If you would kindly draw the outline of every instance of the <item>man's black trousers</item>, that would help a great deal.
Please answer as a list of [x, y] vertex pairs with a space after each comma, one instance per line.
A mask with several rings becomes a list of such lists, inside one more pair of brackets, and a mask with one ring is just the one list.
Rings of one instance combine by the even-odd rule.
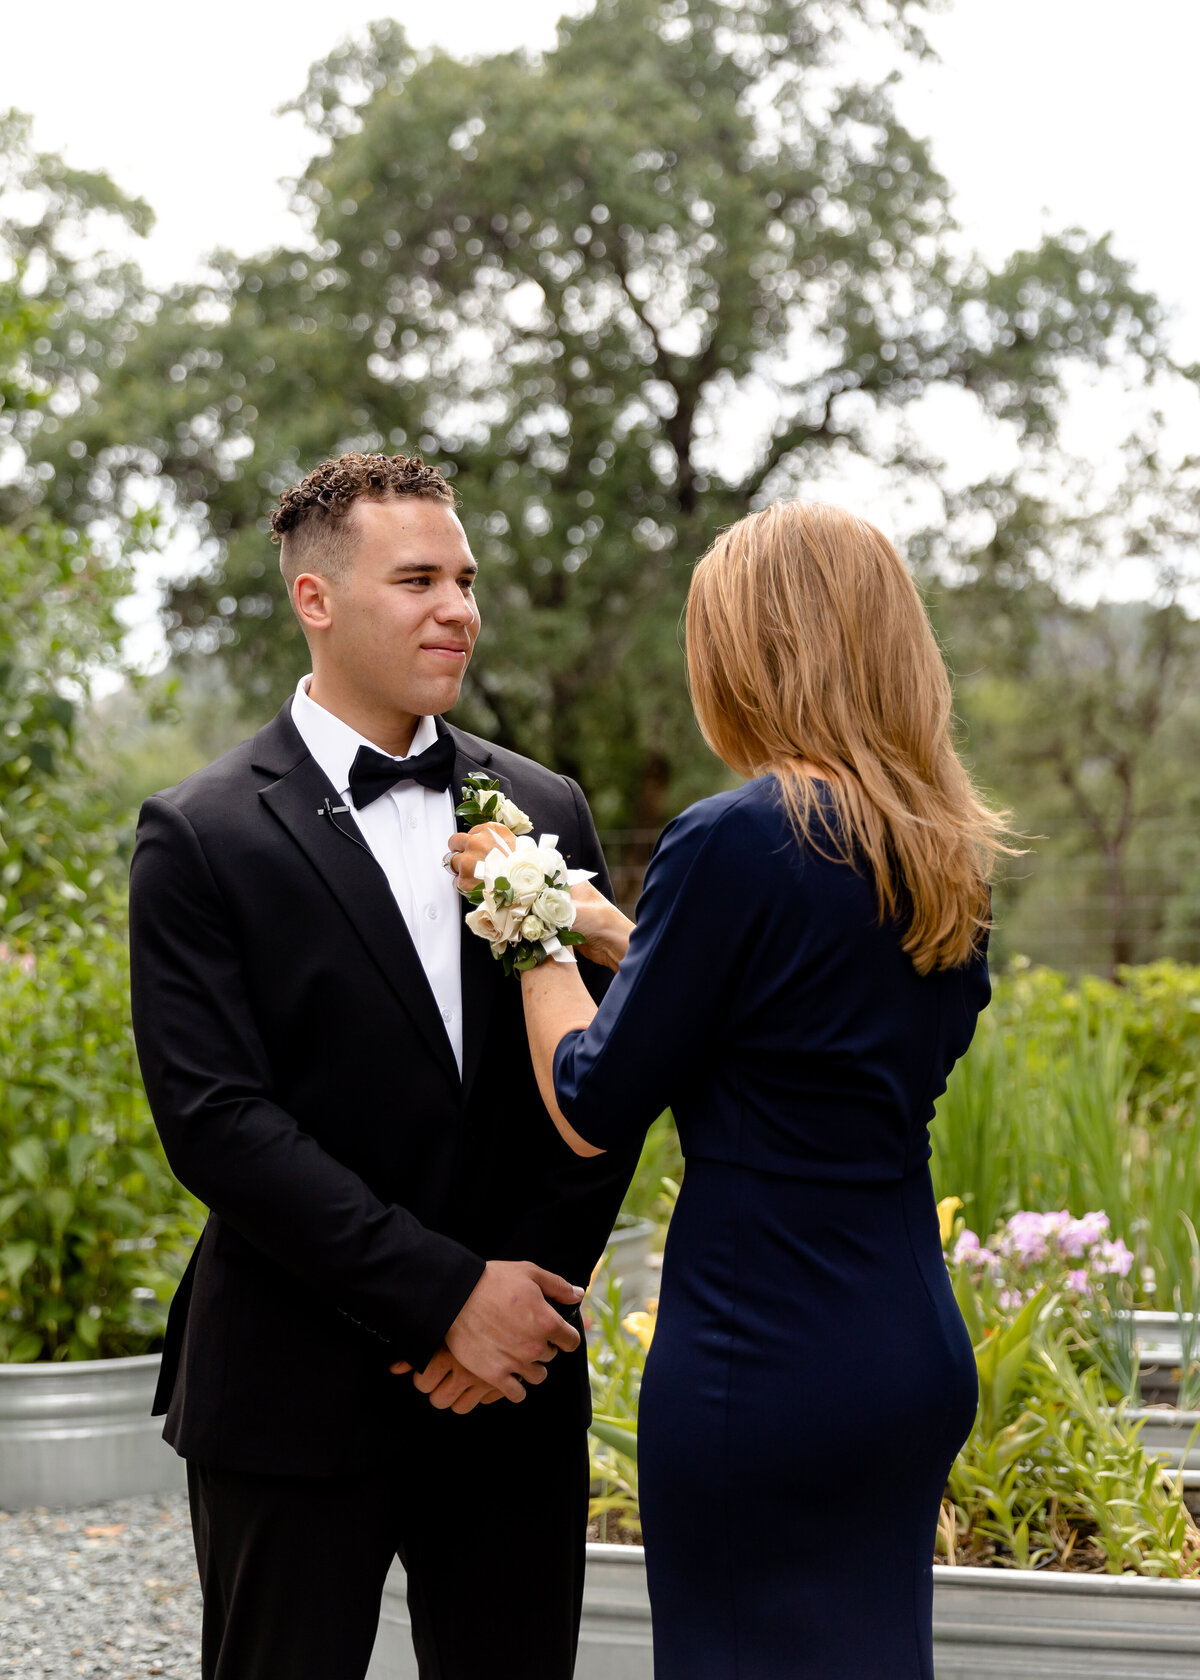
[[579, 1425], [535, 1415], [535, 1404], [500, 1401], [462, 1418], [429, 1409], [418, 1430], [406, 1430], [404, 1449], [377, 1471], [329, 1477], [284, 1476], [219, 1468], [188, 1461], [188, 1482], [203, 1603], [202, 1680], [361, 1680], [367, 1671], [377, 1630], [384, 1580], [397, 1554], [407, 1570], [409, 1609], [421, 1680], [569, 1680], [573, 1673], [583, 1586], [588, 1478], [586, 1435]]

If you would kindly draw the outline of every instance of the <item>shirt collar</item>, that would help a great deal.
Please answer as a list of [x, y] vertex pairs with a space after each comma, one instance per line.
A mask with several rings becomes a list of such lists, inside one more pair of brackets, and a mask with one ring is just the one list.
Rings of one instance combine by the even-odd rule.
[[[383, 751], [342, 720], [312, 700], [308, 692], [311, 672], [300, 679], [292, 701], [292, 720], [311, 754], [341, 797], [348, 795], [350, 767], [359, 748], [366, 745], [376, 751]], [[403, 755], [384, 754], [400, 761], [423, 751], [437, 742], [437, 730], [435, 717], [429, 714], [419, 720], [409, 751]]]

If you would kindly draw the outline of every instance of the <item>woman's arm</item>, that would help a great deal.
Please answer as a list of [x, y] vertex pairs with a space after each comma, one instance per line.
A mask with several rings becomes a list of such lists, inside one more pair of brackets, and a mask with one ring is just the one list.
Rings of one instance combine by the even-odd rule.
[[[585, 1029], [596, 1015], [596, 1004], [585, 987], [575, 963], [548, 962], [522, 975], [522, 993], [532, 1061], [541, 1097], [562, 1138], [578, 1156], [594, 1157], [607, 1151], [588, 1144], [567, 1122], [556, 1101], [553, 1076], [554, 1055], [565, 1033]], [[571, 890], [577, 906], [574, 927], [586, 936], [586, 942], [575, 948], [580, 954], [615, 971], [626, 952], [634, 924], [589, 882], [579, 882]], [[494, 847], [511, 848], [515, 836], [501, 824], [486, 824], [450, 838], [448, 859], [460, 891], [470, 892], [477, 866]]]
[[596, 1015], [596, 1006], [585, 987], [576, 964], [549, 961], [521, 975], [522, 994], [532, 1062], [541, 1096], [548, 1112], [563, 1139], [578, 1156], [594, 1157], [606, 1152], [586, 1142], [567, 1121], [558, 1106], [553, 1077], [554, 1057], [565, 1034], [585, 1029]]
[[[704, 801], [668, 824], [651, 859], [639, 904], [640, 919], [601, 1006], [594, 1011], [575, 966], [547, 964], [532, 973], [537, 985], [525, 1001], [537, 1078], [547, 1107], [569, 1147], [577, 1151], [614, 1149], [637, 1138], [695, 1079], [719, 1049], [736, 1005], [746, 967], [760, 949], [775, 912], [770, 860], [779, 850], [773, 812], [764, 842], [762, 819], [746, 811], [740, 795], [721, 801]], [[471, 833], [471, 845], [482, 844], [483, 829]]]

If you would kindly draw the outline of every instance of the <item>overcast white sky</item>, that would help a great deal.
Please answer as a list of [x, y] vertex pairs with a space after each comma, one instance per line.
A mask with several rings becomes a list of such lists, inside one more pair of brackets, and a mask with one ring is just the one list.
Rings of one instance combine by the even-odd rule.
[[[155, 208], [159, 226], [139, 252], [144, 269], [156, 284], [189, 276], [218, 244], [244, 254], [296, 235], [278, 181], [304, 167], [310, 144], [299, 118], [272, 114], [302, 88], [308, 65], [389, 9], [419, 46], [437, 43], [461, 54], [550, 45], [562, 0], [438, 0], [437, 5], [341, 0], [335, 7], [306, 0], [209, 0], [199, 9], [148, 0], [60, 0], [50, 9], [0, 0], [0, 107], [15, 106], [34, 115], [36, 143], [81, 167], [100, 167]], [[1051, 228], [1074, 224], [1114, 234], [1116, 247], [1173, 311], [1176, 353], [1200, 360], [1200, 229], [1196, 189], [1200, 152], [1194, 79], [1200, 59], [1200, 7], [1195, 0], [1090, 0], [960, 0], [929, 25], [942, 62], [910, 72], [899, 98], [908, 126], [932, 137], [936, 160], [956, 189], [960, 219], [973, 242], [993, 261]], [[1106, 446], [1093, 404], [1080, 404], [1067, 434], [1068, 445], [1085, 453]], [[1184, 406], [1176, 423], [1181, 448], [1194, 448], [1200, 408]], [[987, 471], [988, 438], [981, 438], [962, 470]], [[1113, 579], [1114, 592], [1136, 588], [1136, 580]]]

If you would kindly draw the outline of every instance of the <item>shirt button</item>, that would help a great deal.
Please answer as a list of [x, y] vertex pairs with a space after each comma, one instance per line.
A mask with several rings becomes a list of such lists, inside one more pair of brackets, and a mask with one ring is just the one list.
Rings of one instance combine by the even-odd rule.
[[414, 829], [418, 826], [419, 820], [417, 814], [410, 814], [407, 820], [410, 829]]
[[441, 1013], [443, 1020], [448, 1024], [452, 1018], [452, 1011], [448, 1008], [441, 1008]]
[[439, 912], [436, 905], [430, 904], [426, 906], [425, 913], [428, 919], [432, 921], [438, 919]]

